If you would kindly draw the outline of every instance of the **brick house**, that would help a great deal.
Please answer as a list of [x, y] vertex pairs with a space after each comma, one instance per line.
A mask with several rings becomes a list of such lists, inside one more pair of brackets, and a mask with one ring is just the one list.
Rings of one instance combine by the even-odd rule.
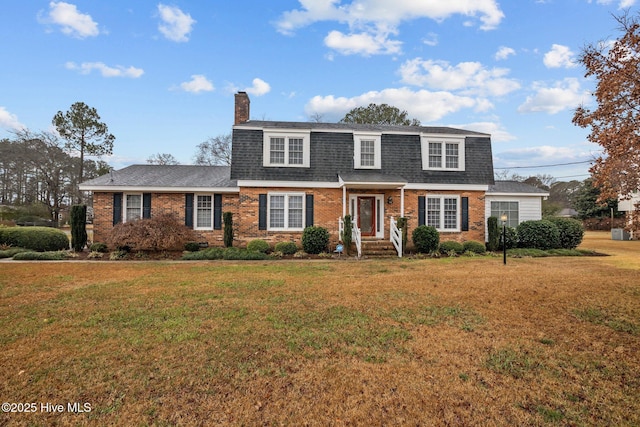
[[[222, 245], [222, 212], [233, 212], [235, 241], [241, 246], [253, 239], [264, 239], [274, 244], [280, 241], [300, 241], [303, 229], [311, 224], [329, 229], [333, 245], [339, 240], [339, 220], [348, 214], [352, 216], [364, 239], [389, 241], [393, 218], [407, 217], [409, 231], [422, 224], [432, 225], [440, 231], [441, 240], [470, 240], [485, 241], [486, 219], [501, 204], [487, 205], [488, 197], [494, 202], [513, 202], [506, 213], [517, 222], [541, 217], [541, 199], [548, 194], [494, 182], [490, 134], [445, 127], [388, 126], [333, 123], [259, 121], [250, 120], [250, 102], [246, 93], [240, 92], [235, 96], [235, 121], [232, 138], [232, 163], [231, 167], [176, 165], [133, 165], [83, 183], [80, 189], [93, 192], [94, 218], [94, 241], [103, 241], [114, 224], [163, 212], [174, 212], [188, 226], [197, 230], [210, 245]], [[524, 216], [520, 214], [520, 205], [529, 209]]]

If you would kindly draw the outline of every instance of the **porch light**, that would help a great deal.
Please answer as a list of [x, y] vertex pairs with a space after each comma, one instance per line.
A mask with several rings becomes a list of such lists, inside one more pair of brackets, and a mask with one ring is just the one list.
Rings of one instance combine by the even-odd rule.
[[393, 200], [392, 196], [389, 196], [387, 199], [387, 204], [391, 205], [392, 203], [393, 205]]
[[502, 238], [503, 252], [503, 263], [505, 266], [507, 261], [506, 254], [506, 223], [508, 219], [508, 218], [507, 214], [503, 212], [500, 217], [501, 222], [502, 220], [503, 226]]

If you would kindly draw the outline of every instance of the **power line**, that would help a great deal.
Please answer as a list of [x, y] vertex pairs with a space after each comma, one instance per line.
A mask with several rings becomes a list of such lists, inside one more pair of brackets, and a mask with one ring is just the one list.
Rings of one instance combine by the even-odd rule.
[[564, 166], [582, 164], [591, 163], [594, 161], [591, 160], [587, 161], [573, 162], [554, 164], [545, 165], [529, 166], [521, 166], [507, 167], [493, 168], [496, 169], [500, 170], [517, 169], [529, 169], [542, 168], [553, 167]]

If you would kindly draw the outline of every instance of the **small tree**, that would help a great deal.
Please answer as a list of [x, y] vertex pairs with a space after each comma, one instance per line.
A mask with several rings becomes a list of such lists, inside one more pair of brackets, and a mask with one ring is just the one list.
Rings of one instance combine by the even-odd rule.
[[407, 245], [408, 237], [408, 221], [406, 217], [400, 217], [397, 221], [397, 227], [401, 229], [402, 237], [402, 248], [403, 256]]
[[423, 253], [429, 253], [434, 251], [438, 248], [439, 244], [439, 234], [436, 228], [431, 226], [422, 225], [413, 230], [412, 237], [413, 243], [417, 251]]
[[414, 126], [420, 126], [420, 121], [416, 119], [408, 119], [408, 112], [387, 104], [378, 104], [372, 103], [365, 107], [358, 107], [351, 110], [339, 121], [342, 123], [369, 124], [391, 125]]
[[490, 216], [487, 221], [488, 232], [488, 236], [487, 249], [490, 251], [494, 251], [498, 250], [500, 243], [500, 239], [501, 233], [499, 229], [498, 222], [498, 218], [494, 216]]
[[325, 251], [328, 245], [330, 236], [328, 230], [325, 228], [317, 226], [308, 226], [303, 231], [302, 240], [303, 250], [310, 254], [318, 254]]
[[71, 245], [74, 251], [79, 252], [83, 250], [87, 243], [86, 220], [86, 215], [87, 209], [86, 205], [72, 205], [70, 214], [71, 236]]
[[350, 248], [352, 241], [352, 236], [353, 228], [352, 219], [351, 215], [346, 215], [343, 220], [344, 226], [343, 232], [341, 237], [344, 244], [345, 250], [347, 255], [351, 254], [350, 253]]
[[224, 224], [224, 243], [225, 247], [233, 247], [233, 214], [230, 212], [225, 212], [223, 216]]

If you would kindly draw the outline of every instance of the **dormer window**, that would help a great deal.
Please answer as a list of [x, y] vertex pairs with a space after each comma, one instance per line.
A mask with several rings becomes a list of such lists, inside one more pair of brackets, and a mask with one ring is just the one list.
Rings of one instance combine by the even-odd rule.
[[310, 133], [298, 131], [277, 131], [279, 132], [264, 131], [263, 150], [263, 166], [268, 167], [309, 167], [310, 161]]
[[423, 170], [463, 171], [465, 168], [464, 156], [465, 148], [464, 138], [438, 137], [422, 136], [422, 158]]
[[372, 133], [370, 134], [354, 134], [354, 168], [359, 169], [381, 169], [381, 134], [377, 133]]

